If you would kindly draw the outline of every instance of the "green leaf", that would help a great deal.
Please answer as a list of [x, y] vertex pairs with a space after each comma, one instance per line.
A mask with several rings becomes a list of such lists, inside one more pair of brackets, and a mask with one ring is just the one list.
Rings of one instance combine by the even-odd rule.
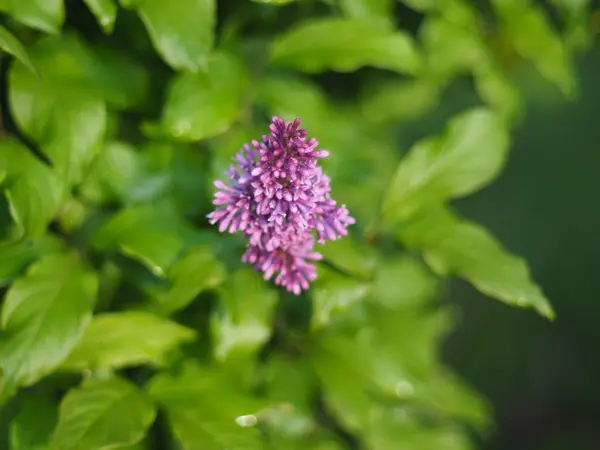
[[7, 178], [0, 185], [4, 190], [9, 203], [12, 217], [19, 228], [21, 237], [36, 238], [44, 234], [47, 227], [54, 217], [59, 206], [63, 191], [62, 184], [49, 167], [38, 159], [25, 147], [17, 141], [11, 140], [5, 140], [0, 143], [0, 159], [5, 159], [8, 170]]
[[257, 430], [251, 427], [242, 427], [235, 422], [237, 418], [252, 415], [259, 411], [260, 405], [255, 399], [243, 393], [222, 374], [214, 371], [203, 370], [192, 365], [187, 365], [179, 376], [159, 374], [150, 381], [148, 388], [150, 395], [165, 408], [173, 431], [184, 450], [222, 450], [223, 448], [257, 450], [265, 447]]
[[189, 250], [187, 254], [173, 265], [168, 274], [168, 278], [171, 284], [168, 291], [157, 296], [156, 301], [159, 306], [160, 311], [165, 314], [169, 314], [186, 307], [197, 295], [206, 290], [215, 288], [223, 282], [227, 276], [225, 266], [216, 257], [213, 250], [208, 246], [199, 246]]
[[323, 255], [327, 261], [337, 268], [347, 272], [350, 274], [362, 277], [371, 277], [377, 264], [377, 254], [374, 248], [365, 243], [354, 240], [351, 236], [322, 244], [323, 245], [317, 245], [315, 249]]
[[437, 106], [439, 102], [439, 90], [437, 86], [429, 81], [420, 79], [414, 80], [395, 80], [373, 82], [361, 96], [361, 109], [367, 119], [375, 123], [413, 120], [418, 119]]
[[234, 272], [220, 290], [220, 298], [221, 308], [215, 312], [211, 319], [212, 330], [215, 341], [215, 356], [217, 360], [227, 360], [234, 356], [239, 357], [254, 356], [262, 345], [266, 343], [272, 332], [274, 314], [277, 303], [278, 295], [276, 291], [272, 289], [250, 269], [244, 269]]
[[49, 33], [58, 33], [64, 21], [65, 15], [64, 0], [6, 0], [3, 5], [3, 9], [17, 20], [30, 27]]
[[391, 15], [393, 5], [392, 0], [341, 0], [339, 3], [341, 9], [345, 16], [355, 19], [363, 20], [382, 27], [391, 28], [393, 27], [393, 23]]
[[194, 73], [206, 69], [213, 46], [216, 17], [216, 0], [180, 0], [175, 3], [166, 3], [161, 0], [144, 0], [131, 5], [136, 7], [141, 18], [145, 24], [155, 48], [164, 60], [175, 69], [186, 69]]
[[62, 242], [50, 236], [45, 236], [39, 239], [23, 241], [5, 245], [0, 245], [0, 286], [6, 286], [12, 282], [15, 276], [37, 257], [49, 253], [60, 251], [63, 247]]
[[149, 313], [138, 311], [124, 311], [120, 312], [99, 314], [95, 316], [82, 337], [61, 367], [66, 370], [78, 370], [119, 369], [125, 367], [147, 364], [155, 366], [164, 366], [171, 351], [181, 344], [196, 339], [195, 331], [168, 320]]
[[162, 203], [154, 205], [143, 205], [130, 207], [122, 210], [100, 228], [93, 240], [94, 245], [100, 250], [118, 250], [124, 254], [143, 263], [156, 275], [163, 276], [171, 265], [176, 259], [183, 247], [182, 236], [182, 228], [176, 211], [170, 204]]
[[52, 445], [51, 450], [112, 449], [134, 444], [141, 440], [154, 420], [156, 415], [155, 407], [145, 393], [129, 382], [119, 377], [105, 380], [92, 379], [85, 382], [82, 386], [69, 391], [63, 399], [60, 406], [59, 419]]
[[41, 40], [31, 49], [30, 54], [41, 73], [41, 78], [34, 75], [23, 65], [19, 63], [13, 65], [10, 70], [9, 97], [11, 108], [16, 121], [23, 130], [40, 145], [42, 151], [52, 160], [56, 173], [65, 184], [72, 184], [80, 181], [84, 170], [96, 154], [98, 144], [103, 135], [105, 127], [106, 112], [104, 103], [98, 96], [88, 80], [82, 76], [83, 67], [72, 54], [71, 49], [78, 46], [77, 41], [58, 37], [50, 37]]
[[116, 18], [117, 10], [117, 6], [114, 0], [83, 0], [94, 15], [106, 34], [111, 34], [113, 30]]
[[541, 290], [532, 280], [527, 266], [524, 260], [507, 252], [488, 231], [478, 225], [462, 220], [450, 211], [441, 208], [434, 210], [412, 222], [400, 231], [399, 237], [407, 245], [422, 251], [427, 262], [437, 274], [455, 274], [467, 280], [483, 293], [514, 306], [533, 308], [543, 316], [550, 319], [554, 318], [554, 311]]
[[509, 137], [503, 121], [498, 115], [486, 109], [478, 108], [458, 116], [451, 121], [442, 136], [419, 141], [401, 161], [384, 201], [382, 213], [385, 221], [394, 222], [407, 219], [426, 207], [437, 205], [447, 200], [467, 195], [486, 185], [497, 175], [504, 163], [508, 148]]
[[523, 109], [522, 100], [516, 88], [504, 74], [498, 68], [491, 68], [476, 71], [474, 80], [479, 96], [503, 118], [510, 124], [517, 118]]
[[319, 277], [314, 287], [313, 302], [313, 309], [312, 326], [314, 330], [322, 328], [330, 324], [334, 318], [344, 315], [349, 310], [367, 297], [370, 292], [370, 287], [369, 283], [339, 274], [333, 271], [325, 271], [321, 269], [319, 272]]
[[542, 75], [558, 86], [565, 95], [570, 96], [575, 92], [575, 71], [571, 56], [557, 31], [553, 29], [549, 20], [541, 7], [531, 5], [529, 1], [515, 0], [493, 0], [492, 4], [501, 20], [504, 32], [514, 47], [523, 57], [532, 61]]
[[242, 101], [245, 90], [248, 84], [243, 68], [234, 57], [223, 53], [214, 53], [208, 60], [207, 74], [196, 75], [189, 73], [182, 73], [175, 78], [170, 86], [163, 112], [160, 127], [171, 136], [184, 141], [194, 141], [210, 138], [225, 132], [239, 116], [242, 111]]
[[437, 291], [437, 281], [423, 264], [408, 256], [403, 256], [382, 260], [375, 274], [372, 296], [373, 300], [386, 307], [393, 309], [411, 307], [429, 301]]
[[13, 55], [33, 73], [37, 75], [38, 71], [25, 49], [19, 40], [3, 26], [0, 26], [0, 48], [4, 51]]
[[142, 172], [142, 163], [140, 155], [133, 146], [124, 142], [114, 141], [106, 144], [94, 162], [80, 189], [83, 196], [97, 204], [114, 201], [124, 202], [129, 191], [140, 177]]
[[272, 47], [271, 57], [274, 63], [312, 73], [324, 72], [330, 69], [342, 72], [350, 72], [364, 66], [370, 66], [412, 74], [418, 71], [420, 64], [419, 56], [409, 35], [399, 31], [392, 31], [364, 21], [334, 18], [336, 19], [320, 19], [302, 23], [279, 38]]
[[29, 393], [19, 398], [20, 407], [18, 413], [11, 423], [10, 428], [10, 450], [47, 450], [57, 421], [57, 409], [56, 402], [47, 396], [43, 396], [38, 393]]
[[4, 377], [4, 396], [13, 388], [20, 385], [29, 386], [57, 368], [68, 355], [82, 334], [90, 319], [97, 289], [97, 280], [94, 274], [87, 271], [80, 262], [68, 255], [54, 254], [43, 257], [28, 270], [27, 275], [15, 281], [7, 293], [2, 310], [2, 322], [3, 338], [0, 342], [0, 362]]

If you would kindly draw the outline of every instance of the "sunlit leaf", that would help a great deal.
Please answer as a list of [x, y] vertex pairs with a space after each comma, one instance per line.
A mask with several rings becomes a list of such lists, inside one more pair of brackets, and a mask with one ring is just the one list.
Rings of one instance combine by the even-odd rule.
[[20, 229], [21, 237], [36, 238], [42, 235], [57, 212], [63, 193], [64, 187], [57, 176], [53, 172], [50, 167], [38, 159], [25, 147], [17, 141], [5, 140], [0, 143], [0, 159], [4, 159], [9, 173], [0, 185], [4, 190], [10, 205], [11, 213], [14, 221]]
[[37, 69], [22, 44], [12, 33], [2, 26], [0, 26], [0, 48], [4, 51], [13, 55], [33, 73], [37, 74], [38, 73]]
[[363, 66], [369, 66], [396, 71], [402, 73], [415, 73], [419, 68], [420, 60], [410, 36], [400, 31], [393, 31], [359, 20], [346, 20], [345, 19], [322, 19], [301, 23], [278, 39], [273, 46], [271, 56], [275, 64], [296, 68], [311, 73], [318, 73], [331, 69], [342, 72], [351, 72]]
[[406, 219], [424, 208], [441, 203], [446, 200], [464, 196], [488, 184], [498, 173], [504, 163], [508, 149], [509, 137], [503, 120], [492, 111], [477, 108], [462, 114], [451, 121], [442, 136], [419, 141], [401, 161], [384, 201], [383, 216], [386, 221], [393, 222]]
[[144, 1], [125, 2], [127, 7], [135, 7], [147, 28], [155, 48], [165, 61], [175, 69], [186, 69], [193, 72], [206, 69], [213, 44], [216, 19], [216, 9], [215, 0], [181, 0], [171, 3], [166, 3], [161, 0], [142, 0]]
[[243, 356], [254, 355], [269, 338], [271, 334], [274, 311], [278, 296], [276, 291], [271, 288], [250, 269], [235, 271], [221, 289], [220, 301], [222, 307], [212, 316], [212, 329], [215, 341], [215, 355], [218, 360], [225, 360], [232, 356]]
[[404, 243], [423, 252], [427, 262], [437, 273], [444, 275], [454, 274], [465, 278], [483, 293], [515, 306], [533, 308], [545, 317], [552, 319], [555, 316], [551, 306], [541, 290], [532, 280], [527, 265], [524, 260], [507, 252], [485, 228], [461, 219], [447, 209], [436, 209], [410, 223], [400, 231], [399, 236]]
[[0, 4], [0, 9], [2, 9], [21, 22], [26, 25], [48, 33], [58, 33], [64, 21], [65, 13], [64, 0], [6, 0]]
[[87, 5], [93, 14], [95, 15], [98, 22], [106, 34], [110, 34], [113, 30], [117, 12], [117, 6], [114, 0], [84, 0]]
[[393, 0], [342, 0], [339, 2], [342, 12], [348, 17], [363, 20], [380, 26], [390, 28], [393, 26], [392, 15]]
[[144, 364], [159, 366], [164, 365], [170, 352], [182, 343], [193, 340], [196, 336], [195, 331], [168, 320], [149, 313], [138, 311], [123, 311], [123, 312], [97, 314], [86, 329], [84, 334], [80, 340], [61, 367], [67, 370], [82, 370], [113, 369]]
[[254, 398], [241, 392], [220, 373], [202, 369], [188, 364], [179, 376], [163, 374], [158, 375], [151, 380], [148, 389], [151, 396], [164, 407], [173, 431], [184, 450], [219, 450], [226, 448], [263, 449], [264, 445], [258, 431], [252, 427], [242, 427], [235, 422], [238, 417], [255, 415], [259, 410], [261, 405]]
[[101, 449], [120, 448], [124, 446], [134, 444], [142, 439], [155, 418], [156, 414], [155, 407], [145, 393], [128, 381], [121, 378], [114, 378], [106, 380], [92, 379], [84, 382], [82, 386], [69, 391], [63, 399], [60, 406], [59, 421], [54, 435], [51, 450]]
[[215, 53], [207, 61], [207, 74], [198, 74], [184, 73], [175, 78], [169, 89], [160, 126], [166, 132], [175, 138], [187, 141], [194, 141], [213, 137], [226, 131], [240, 114], [242, 106], [242, 99], [247, 83], [242, 68], [237, 60], [232, 56], [221, 53]]
[[4, 387], [3, 396], [9, 394], [11, 389], [19, 385], [31, 385], [55, 369], [68, 355], [82, 334], [90, 319], [97, 288], [97, 279], [76, 259], [68, 255], [55, 254], [46, 256], [30, 267], [26, 275], [13, 283], [8, 292], [2, 308], [2, 321], [3, 337], [0, 343], [0, 362], [4, 376]]

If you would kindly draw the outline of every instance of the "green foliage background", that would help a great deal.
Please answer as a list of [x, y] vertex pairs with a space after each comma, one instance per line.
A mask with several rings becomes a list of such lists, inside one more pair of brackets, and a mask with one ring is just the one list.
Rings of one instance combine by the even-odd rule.
[[[512, 133], [521, 124], [533, 92], [550, 101], [578, 96], [574, 59], [589, 48], [593, 37], [586, 0], [555, 0], [548, 5], [526, 0], [494, 0], [484, 3], [455, 0], [224, 1], [94, 0], [0, 0], [4, 26], [0, 30], [4, 135], [0, 143], [0, 284], [2, 296], [0, 347], [0, 447], [13, 450], [176, 449], [468, 449], [490, 429], [493, 419], [489, 403], [441, 361], [440, 345], [457, 318], [451, 305], [439, 301], [448, 277], [461, 277], [486, 296], [554, 318], [553, 309], [522, 258], [509, 252], [486, 228], [460, 214], [449, 202], [471, 195], [494, 181], [510, 156]], [[239, 147], [264, 132], [272, 114], [301, 118], [305, 127], [332, 153], [326, 164], [336, 198], [347, 205], [357, 220], [349, 237], [322, 247], [326, 260], [312, 289], [298, 298], [282, 292], [240, 263], [244, 242], [235, 236], [217, 234], [204, 217], [211, 210], [212, 180], [220, 176]]]

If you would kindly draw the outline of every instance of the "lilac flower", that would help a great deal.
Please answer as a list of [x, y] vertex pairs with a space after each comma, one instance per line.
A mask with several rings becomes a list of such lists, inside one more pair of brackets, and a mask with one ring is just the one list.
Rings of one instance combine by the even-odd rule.
[[265, 280], [271, 279], [277, 273], [274, 282], [297, 294], [303, 289], [308, 289], [310, 281], [316, 279], [316, 267], [308, 261], [321, 260], [321, 255], [313, 250], [315, 240], [312, 231], [316, 231], [320, 243], [347, 235], [347, 227], [355, 222], [344, 205], [338, 207], [336, 201], [330, 197], [330, 180], [318, 165], [318, 159], [329, 156], [326, 150], [317, 150], [318, 142], [313, 138], [307, 140], [307, 130], [299, 129], [300, 119], [290, 123], [273, 116], [269, 136], [263, 136], [261, 142], [253, 141], [251, 146], [247, 144], [233, 159], [235, 163], [227, 173], [230, 185], [218, 180], [214, 183], [218, 190], [213, 202], [218, 208], [208, 215], [211, 224], [219, 223], [219, 231], [241, 232], [249, 239], [248, 248], [242, 259], [264, 273]]

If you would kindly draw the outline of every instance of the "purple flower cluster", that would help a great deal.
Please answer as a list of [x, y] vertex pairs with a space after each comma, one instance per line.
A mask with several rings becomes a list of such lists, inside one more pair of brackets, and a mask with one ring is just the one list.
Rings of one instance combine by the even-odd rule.
[[219, 231], [240, 232], [248, 238], [248, 247], [242, 259], [264, 273], [265, 281], [275, 276], [275, 283], [296, 294], [309, 287], [309, 282], [317, 278], [315, 265], [310, 262], [323, 258], [321, 254], [314, 251], [315, 242], [323, 243], [347, 235], [347, 227], [355, 222], [344, 205], [338, 206], [330, 196], [330, 180], [317, 164], [318, 159], [329, 156], [326, 150], [317, 150], [318, 142], [313, 138], [307, 140], [307, 131], [299, 128], [300, 120], [288, 123], [277, 117], [273, 117], [270, 127], [270, 135], [262, 137], [262, 142], [254, 140], [251, 147], [247, 143], [233, 159], [234, 163], [226, 173], [230, 185], [218, 180], [214, 184], [218, 188], [213, 203], [218, 208], [208, 215], [211, 224], [219, 223]]

